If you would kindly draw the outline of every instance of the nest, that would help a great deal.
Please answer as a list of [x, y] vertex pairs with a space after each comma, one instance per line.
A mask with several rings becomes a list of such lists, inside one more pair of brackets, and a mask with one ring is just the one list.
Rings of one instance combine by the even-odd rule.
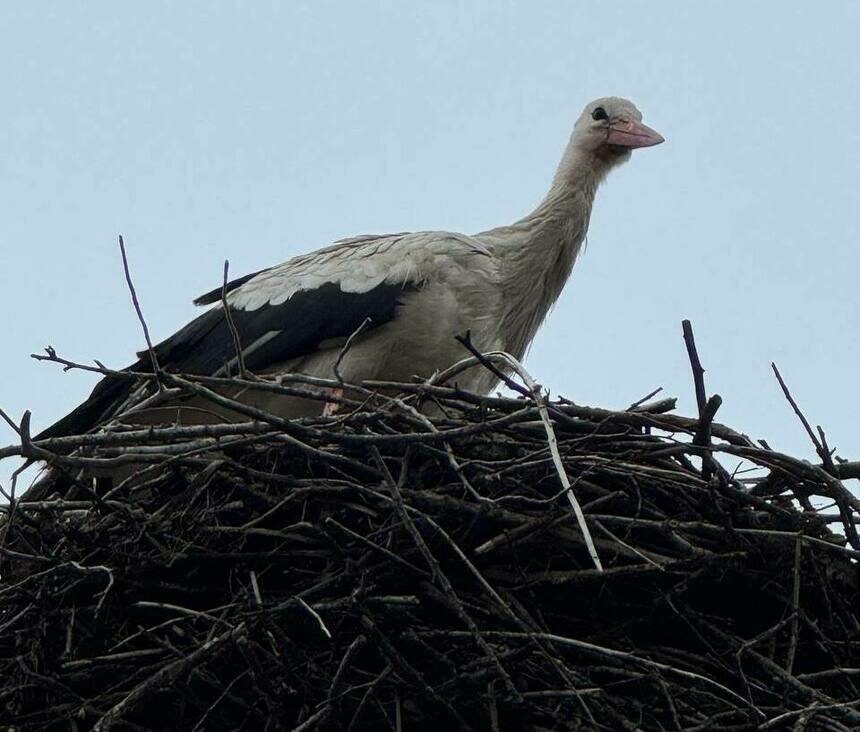
[[[714, 409], [689, 419], [671, 413], [671, 399], [613, 412], [543, 399], [531, 387], [519, 398], [483, 398], [448, 386], [404, 385], [399, 399], [381, 399], [372, 410], [355, 404], [332, 417], [285, 423], [261, 415], [238, 424], [122, 431], [33, 443], [24, 428], [19, 454], [48, 458], [54, 468], [38, 489], [13, 504], [2, 528], [3, 585], [0, 589], [0, 716], [11, 729], [352, 730], [624, 730], [857, 729], [860, 725], [860, 647], [857, 504], [839, 478], [850, 477], [857, 464], [818, 466], [779, 454], [712, 420]], [[137, 466], [134, 476], [95, 490], [87, 472], [100, 459], [102, 467]], [[435, 400], [440, 416], [430, 421], [415, 409], [419, 401]], [[729, 473], [719, 453], [744, 461], [745, 471]], [[810, 510], [817, 496], [836, 506], [830, 513]]]

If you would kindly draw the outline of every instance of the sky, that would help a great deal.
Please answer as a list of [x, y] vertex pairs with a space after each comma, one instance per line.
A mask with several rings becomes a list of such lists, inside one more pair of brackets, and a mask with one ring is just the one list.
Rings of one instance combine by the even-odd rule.
[[[696, 401], [679, 323], [692, 320], [709, 390], [724, 397], [717, 420], [802, 458], [815, 459], [812, 448], [769, 370], [775, 360], [802, 408], [844, 458], [860, 458], [860, 291], [856, 284], [860, 261], [860, 77], [858, 3], [629, 2], [218, 2], [3, 3], [0, 7], [0, 321], [0, 406], [17, 420], [29, 408], [36, 432], [85, 399], [96, 379], [29, 358], [50, 343], [66, 358], [125, 367], [144, 342], [125, 284], [116, 237], [122, 232], [144, 314], [155, 339], [166, 337], [196, 314], [191, 299], [219, 284], [224, 258], [236, 277], [355, 234], [430, 229], [474, 232], [514, 221], [530, 211], [545, 192], [577, 116], [588, 100], [609, 94], [631, 98], [667, 143], [634, 153], [631, 163], [612, 173], [597, 195], [585, 253], [529, 354], [526, 366], [542, 385], [581, 404], [621, 409], [657, 387], [678, 398], [680, 412], [694, 414]], [[0, 422], [0, 445], [15, 442], [14, 432]], [[11, 462], [0, 465], [0, 484], [7, 485]]]

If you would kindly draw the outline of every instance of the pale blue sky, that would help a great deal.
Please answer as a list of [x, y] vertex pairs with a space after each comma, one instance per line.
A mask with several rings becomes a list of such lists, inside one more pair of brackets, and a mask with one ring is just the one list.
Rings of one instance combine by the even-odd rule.
[[[141, 302], [154, 337], [164, 337], [195, 315], [191, 299], [218, 284], [225, 257], [236, 276], [354, 234], [435, 228], [472, 232], [516, 220], [543, 195], [575, 119], [587, 100], [609, 94], [631, 97], [668, 142], [637, 153], [599, 192], [586, 251], [527, 361], [542, 384], [580, 403], [620, 408], [660, 385], [690, 414], [695, 402], [679, 321], [693, 320], [709, 388], [725, 398], [718, 419], [802, 457], [814, 455], [769, 372], [775, 359], [800, 403], [846, 457], [860, 457], [858, 204], [860, 200], [860, 4], [761, 2], [318, 2], [3, 3], [0, 8], [0, 305], [2, 316], [0, 405], [15, 416], [31, 408], [35, 430], [47, 425], [86, 397], [94, 378], [35, 363], [27, 355], [50, 343], [67, 357], [124, 367], [143, 342], [122, 275], [115, 234], [124, 233]], [[14, 441], [12, 431], [0, 424], [0, 445]]]

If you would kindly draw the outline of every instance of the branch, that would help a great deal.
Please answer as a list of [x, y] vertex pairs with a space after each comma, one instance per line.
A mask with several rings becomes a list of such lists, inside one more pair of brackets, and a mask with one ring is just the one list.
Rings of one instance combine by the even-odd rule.
[[[132, 299], [137, 316], [142, 327], [154, 373], [156, 377], [161, 373], [156, 354], [151, 341], [147, 325], [140, 306], [130, 273], [126, 252], [122, 235], [119, 235], [118, 239], [121, 253], [125, 277]], [[159, 388], [161, 388], [161, 383], [159, 379]]]
[[687, 349], [688, 355], [693, 373], [696, 397], [700, 419], [705, 409], [707, 400], [704, 382], [704, 371], [697, 352], [691, 324], [690, 320], [684, 319], [682, 323], [683, 336]]
[[699, 423], [692, 443], [706, 449], [702, 456], [702, 477], [704, 481], [709, 481], [714, 472], [720, 472], [714, 458], [708, 451], [711, 445], [711, 427], [714, 417], [722, 402], [720, 395], [715, 395], [707, 399], [704, 381], [704, 375], [705, 371], [702, 365], [696, 348], [694, 336], [690, 321], [685, 319], [682, 323], [683, 335], [693, 375], [699, 415]]
[[366, 317], [358, 327], [350, 334], [340, 352], [333, 366], [333, 371], [338, 382], [343, 386], [344, 380], [340, 371], [340, 366], [343, 360], [349, 351], [355, 338], [356, 338], [367, 328], [372, 325], [372, 318]]
[[234, 345], [239, 374], [242, 379], [247, 378], [247, 372], [245, 367], [244, 356], [238, 330], [233, 319], [231, 309], [227, 300], [227, 292], [229, 265], [229, 260], [225, 260], [223, 271], [223, 281], [221, 293], [221, 301], [225, 317]]
[[832, 475], [838, 475], [838, 471], [834, 465], [830, 453], [819, 440], [805, 417], [792, 396], [775, 363], [771, 362], [772, 369], [785, 396], [810, 438], [826, 470]]

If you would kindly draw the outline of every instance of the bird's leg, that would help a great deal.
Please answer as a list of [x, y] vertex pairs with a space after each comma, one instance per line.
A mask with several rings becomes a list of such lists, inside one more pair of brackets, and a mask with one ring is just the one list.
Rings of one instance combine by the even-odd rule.
[[[327, 417], [335, 414], [340, 406], [338, 402], [326, 402], [321, 415]], [[336, 397], [343, 397], [343, 388], [333, 388], [328, 390], [333, 395]]]

